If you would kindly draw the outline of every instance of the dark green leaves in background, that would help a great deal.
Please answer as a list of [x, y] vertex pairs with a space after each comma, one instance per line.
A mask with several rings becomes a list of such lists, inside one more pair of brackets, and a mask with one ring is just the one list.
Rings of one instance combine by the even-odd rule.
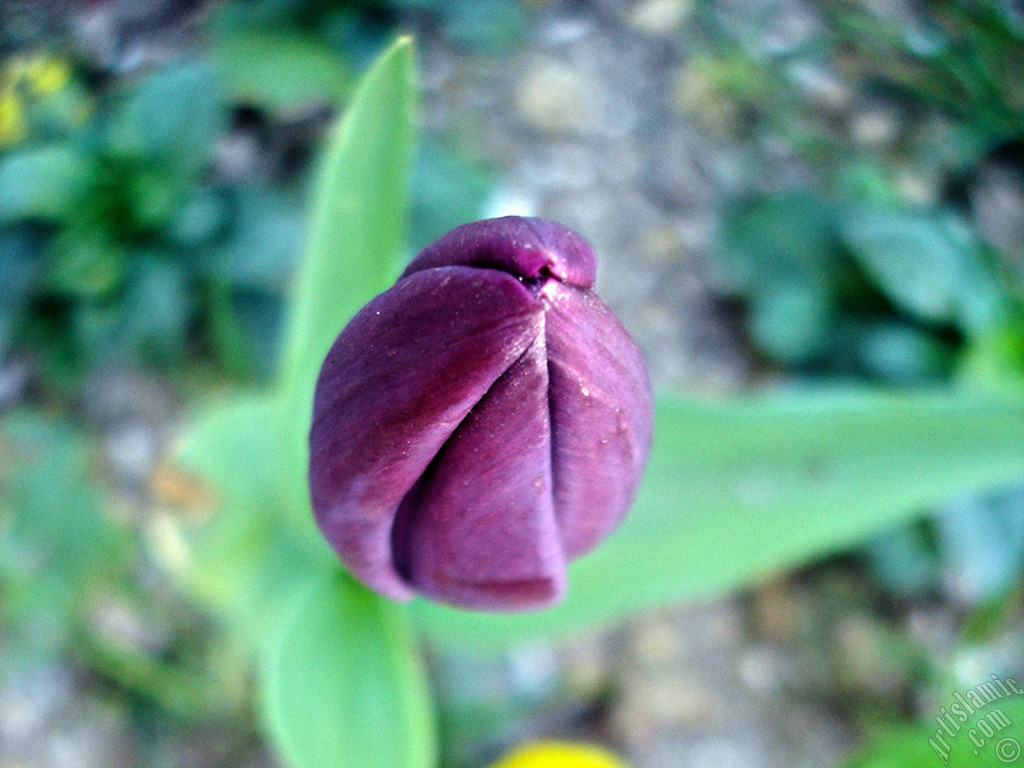
[[723, 249], [714, 261], [719, 291], [745, 299], [747, 328], [752, 342], [770, 359], [804, 374], [862, 378], [891, 384], [917, 384], [939, 381], [949, 376], [960, 337], [974, 340], [1020, 317], [1020, 310], [1003, 284], [997, 266], [970, 225], [957, 213], [833, 202], [817, 195], [797, 191], [783, 196], [757, 198], [734, 204], [727, 213], [722, 231]]
[[79, 149], [68, 145], [54, 145], [29, 149], [3, 158], [0, 162], [0, 222], [15, 223], [26, 220], [47, 221], [59, 221], [70, 215], [75, 207], [80, 204], [94, 183], [97, 169], [91, 156]]

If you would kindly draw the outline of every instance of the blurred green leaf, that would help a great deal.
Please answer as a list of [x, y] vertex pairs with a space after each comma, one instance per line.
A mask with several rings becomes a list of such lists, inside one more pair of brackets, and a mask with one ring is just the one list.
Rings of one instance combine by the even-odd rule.
[[472, 3], [454, 2], [441, 4], [446, 36], [457, 44], [468, 47], [475, 47], [490, 53], [500, 53], [512, 50], [525, 34], [529, 21], [528, 9], [518, 0], [476, 0]]
[[205, 164], [225, 118], [221, 105], [219, 81], [215, 71], [205, 63], [195, 62], [165, 69], [138, 83], [127, 95], [117, 111], [112, 114], [107, 129], [107, 147], [115, 156], [136, 161], [145, 160], [157, 163], [180, 174], [186, 175], [196, 172]]
[[902, 598], [919, 598], [940, 583], [938, 556], [933, 543], [927, 537], [922, 524], [901, 526], [867, 542], [863, 549], [863, 555], [874, 579], [890, 592]]
[[84, 224], [65, 228], [50, 242], [47, 286], [51, 291], [79, 298], [97, 298], [114, 290], [120, 283], [127, 269], [125, 247], [115, 240], [107, 229], [100, 226]]
[[237, 380], [249, 379], [255, 371], [256, 364], [255, 355], [235, 307], [231, 289], [225, 285], [213, 284], [208, 288], [205, 312], [207, 324], [208, 342], [218, 363], [227, 374]]
[[178, 211], [182, 199], [191, 180], [180, 175], [177, 168], [158, 167], [152, 168], [138, 168], [126, 178], [125, 198], [132, 215], [133, 223], [142, 230], [151, 230], [161, 227]]
[[209, 328], [218, 358], [230, 374], [239, 379], [249, 378], [254, 374], [273, 376], [278, 366], [283, 307], [282, 295], [293, 272], [305, 234], [305, 222], [301, 212], [289, 196], [268, 188], [246, 188], [237, 192], [231, 231], [201, 267], [210, 284], [208, 311]]
[[969, 331], [981, 331], [1000, 319], [1006, 307], [993, 272], [985, 266], [979, 243], [964, 223], [951, 215], [899, 211], [887, 208], [853, 210], [842, 221], [841, 230], [854, 256], [883, 292], [901, 309], [922, 320], [943, 323], [955, 323]]
[[579, 631], [654, 605], [713, 595], [847, 548], [954, 495], [1024, 478], [1024, 402], [987, 399], [973, 395], [807, 396], [794, 399], [706, 404], [662, 396], [657, 405], [654, 449], [637, 501], [619, 532], [571, 567], [568, 594], [563, 604], [542, 613], [518, 616], [479, 615], [420, 602], [415, 607], [424, 630], [438, 643], [498, 648], [544, 634]]
[[934, 382], [945, 378], [951, 368], [951, 351], [937, 338], [907, 324], [879, 321], [852, 324], [847, 333], [848, 346], [857, 360], [859, 367], [878, 380], [904, 385]]
[[0, 360], [5, 355], [15, 333], [20, 314], [30, 298], [39, 268], [39, 248], [36, 237], [28, 230], [22, 228], [0, 229]]
[[247, 340], [253, 371], [262, 380], [272, 379], [276, 372], [279, 357], [280, 335], [284, 309], [283, 302], [279, 297], [260, 292], [243, 290], [232, 292], [231, 299], [237, 321]]
[[305, 224], [301, 211], [282, 194], [268, 189], [249, 188], [239, 191], [232, 234], [217, 251], [207, 270], [219, 283], [236, 288], [249, 288], [282, 293], [298, 259], [305, 232]]
[[715, 259], [713, 279], [724, 292], [747, 297], [750, 306], [748, 324], [751, 339], [758, 348], [776, 360], [789, 364], [804, 364], [818, 357], [829, 347], [836, 320], [836, 295], [845, 271], [832, 231], [834, 215], [831, 207], [821, 199], [806, 194], [794, 194], [782, 197], [749, 200], [736, 203], [725, 214], [722, 234], [723, 248]]
[[94, 586], [103, 570], [114, 567], [125, 543], [106, 514], [91, 477], [92, 457], [81, 434], [68, 425], [36, 415], [17, 413], [7, 416], [0, 430], [0, 610], [29, 644], [54, 652], [70, 641], [75, 603]]
[[721, 236], [724, 248], [715, 261], [715, 279], [723, 290], [746, 295], [754, 294], [763, 284], [776, 285], [794, 282], [811, 290], [827, 286], [835, 277], [835, 239], [832, 231], [834, 215], [829, 205], [818, 198], [807, 194], [793, 194], [784, 197], [747, 200], [734, 203], [725, 214]]
[[48, 94], [43, 98], [32, 99], [26, 105], [26, 114], [34, 136], [40, 136], [45, 139], [66, 138], [85, 123], [92, 110], [92, 97], [86, 86], [77, 78], [73, 77], [59, 90]]
[[97, 170], [94, 160], [88, 155], [69, 145], [54, 145], [25, 150], [8, 156], [0, 162], [0, 222], [14, 222], [28, 220], [54, 221], [65, 218], [85, 196], [93, 184]]
[[258, 647], [298, 588], [308, 583], [310, 576], [336, 567], [336, 559], [314, 529], [311, 512], [305, 532], [282, 514], [288, 508], [281, 483], [281, 457], [278, 443], [280, 408], [267, 398], [250, 398], [211, 408], [198, 416], [177, 454], [176, 465], [193, 488], [192, 503], [201, 519], [187, 535], [191, 546], [190, 563], [179, 575], [189, 587], [208, 604], [225, 612], [248, 645]]
[[283, 303], [279, 297], [258, 291], [242, 289], [230, 289], [220, 286], [211, 289], [208, 311], [210, 336], [220, 363], [233, 378], [244, 380], [255, 376], [261, 379], [272, 378], [275, 373], [278, 359]]
[[229, 97], [234, 100], [275, 111], [285, 111], [317, 103], [336, 104], [350, 87], [351, 77], [346, 66], [334, 51], [313, 37], [292, 30], [286, 31], [249, 31], [237, 33], [215, 40], [213, 56]]
[[134, 256], [129, 283], [121, 310], [123, 347], [143, 353], [146, 357], [167, 360], [183, 348], [185, 341], [192, 302], [183, 268], [166, 254], [140, 252]]
[[293, 768], [424, 768], [434, 765], [436, 751], [432, 706], [411, 633], [400, 608], [381, 599], [347, 577], [338, 577], [313, 589], [300, 604], [275, 647], [268, 652], [263, 679], [264, 714], [281, 752]]
[[237, 34], [248, 30], [274, 28], [287, 25], [295, 25], [300, 16], [310, 8], [310, 0], [231, 0], [218, 4], [210, 9], [210, 28], [215, 35]]
[[422, 141], [418, 146], [412, 174], [412, 197], [409, 220], [409, 236], [413, 252], [417, 252], [434, 240], [459, 225], [478, 219], [482, 212], [489, 186], [489, 180], [481, 168], [434, 142]]
[[[146, 249], [127, 251], [122, 247], [101, 240], [84, 244], [88, 249], [78, 254], [64, 254], [65, 260], [92, 258], [96, 263], [67, 264], [68, 274], [56, 275], [69, 293], [83, 299], [72, 306], [73, 329], [78, 353], [92, 361], [124, 361], [132, 358], [152, 364], [167, 364], [181, 351], [187, 333], [192, 301], [183, 270], [168, 254]], [[101, 295], [113, 287], [113, 280], [120, 282], [124, 270], [123, 288], [115, 301]]]
[[194, 188], [188, 193], [174, 218], [170, 223], [167, 234], [172, 242], [181, 247], [189, 249], [205, 244], [217, 237], [224, 227], [229, 215], [227, 202], [217, 190], [204, 186]]
[[394, 18], [376, 8], [350, 4], [324, 9], [324, 15], [316, 24], [316, 33], [323, 42], [335, 50], [344, 52], [346, 62], [355, 70], [360, 71], [367, 69], [388, 46], [394, 35]]
[[[940, 728], [936, 721], [943, 714], [938, 711], [930, 713], [936, 720], [929, 719], [925, 725], [892, 727], [877, 735], [870, 745], [858, 756], [843, 764], [845, 768], [931, 768], [939, 764], [952, 768], [1002, 768], [1016, 763], [1020, 755], [1020, 740], [1024, 731], [1024, 704], [1017, 699], [996, 699], [962, 722], [950, 715], [945, 719], [947, 729]], [[950, 690], [948, 699], [941, 700], [937, 707], [947, 708], [956, 702]], [[988, 738], [978, 726], [982, 718], [993, 735]], [[977, 683], [992, 683], [986, 679]], [[974, 739], [969, 738], [973, 731]]]
[[975, 339], [968, 347], [960, 365], [959, 378], [972, 386], [996, 393], [1004, 393], [1010, 395], [1024, 395], [1024, 331], [1019, 320], [995, 327], [988, 333]]
[[282, 381], [289, 418], [286, 449], [291, 455], [291, 474], [296, 493], [305, 497], [306, 445], [314, 388], [320, 366], [334, 339], [354, 313], [374, 295], [385, 289], [394, 275], [402, 243], [407, 207], [407, 184], [410, 170], [415, 107], [413, 43], [410, 38], [400, 38], [384, 53], [362, 81], [323, 159], [306, 253], [299, 272], [286, 329]]
[[814, 357], [825, 348], [834, 324], [834, 318], [830, 298], [822, 288], [809, 281], [793, 280], [789, 282], [780, 281], [760, 287], [751, 302], [748, 324], [751, 338], [757, 346], [778, 361], [791, 364], [805, 362]]

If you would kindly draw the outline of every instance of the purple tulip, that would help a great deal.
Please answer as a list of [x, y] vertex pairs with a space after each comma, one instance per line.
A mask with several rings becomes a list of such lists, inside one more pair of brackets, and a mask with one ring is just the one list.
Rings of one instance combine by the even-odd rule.
[[612, 312], [591, 290], [597, 268], [591, 248], [582, 237], [561, 225], [538, 219], [509, 217], [475, 222], [456, 228], [420, 252], [393, 286], [366, 305], [343, 330], [326, 357], [317, 383], [310, 443], [310, 484], [313, 509], [322, 532], [352, 573], [370, 587], [394, 599], [406, 600], [416, 592], [453, 605], [486, 610], [530, 610], [554, 604], [564, 595], [566, 563], [592, 549], [618, 525], [634, 497], [650, 447], [653, 409], [648, 376], [640, 351]]

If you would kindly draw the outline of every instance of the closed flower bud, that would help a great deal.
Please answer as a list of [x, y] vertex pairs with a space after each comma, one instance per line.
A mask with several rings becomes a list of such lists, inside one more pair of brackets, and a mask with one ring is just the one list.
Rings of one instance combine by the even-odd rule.
[[407, 599], [417, 592], [436, 600], [474, 609], [515, 611], [540, 608], [556, 603], [564, 595], [566, 563], [592, 549], [618, 525], [634, 497], [650, 447], [652, 405], [648, 375], [639, 350], [611, 311], [592, 291], [596, 266], [591, 248], [579, 235], [560, 225], [537, 219], [510, 217], [466, 224], [440, 238], [416, 256], [394, 286], [365, 306], [343, 330], [326, 357], [317, 384], [310, 441], [310, 485], [313, 510], [321, 530], [354, 576], [393, 599]]

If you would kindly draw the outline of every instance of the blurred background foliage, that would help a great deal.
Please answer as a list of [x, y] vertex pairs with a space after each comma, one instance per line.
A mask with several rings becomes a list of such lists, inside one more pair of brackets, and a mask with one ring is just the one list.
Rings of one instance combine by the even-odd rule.
[[[327, 120], [346, 101], [356, 72], [371, 59], [394, 28], [399, 3], [341, 5], [317, 2], [225, 3], [206, 14], [195, 33], [204, 39], [202, 50], [153, 67], [116, 59], [117, 72], [94, 60], [78, 58], [51, 40], [6, 41], [18, 51], [4, 61], [0, 110], [0, 242], [5, 291], [0, 322], [0, 351], [27, 347], [43, 355], [51, 380], [69, 385], [88, 367], [127, 359], [168, 372], [199, 360], [240, 381], [267, 375], [275, 354], [283, 293], [301, 249], [309, 160]], [[424, 243], [479, 211], [488, 174], [436, 144], [423, 147], [417, 172], [412, 241]], [[517, 3], [450, 4], [440, 20], [469, 45], [500, 46], [524, 24], [524, 11]]]
[[[401, 28], [420, 32], [425, 58], [432, 40], [485, 68], [509, 67], [556, 3], [484, 0], [478, 2], [274, 0], [252, 2], [34, 3], [13, 1], [0, 6], [0, 706], [0, 765], [274, 765], [258, 734], [251, 646], [262, 625], [243, 631], [208, 606], [231, 601], [243, 615], [276, 586], [267, 571], [240, 572], [236, 564], [263, 551], [280, 557], [273, 574], [302, 571], [306, 546], [277, 547], [281, 523], [269, 509], [258, 525], [221, 531], [238, 549], [186, 590], [178, 577], [198, 555], [181, 529], [232, 524], [216, 512], [229, 492], [267, 504], [263, 486], [214, 487], [163, 462], [168, 439], [212, 398], [268, 384], [277, 368], [287, 298], [305, 241], [316, 158], [333, 119], [344, 111], [361, 74]], [[1024, 387], [1024, 11], [1010, 0], [891, 3], [833, 0], [815, 5], [811, 31], [782, 44], [772, 2], [605, 2], [573, 6], [545, 34], [570, 39], [581, 17], [641, 30], [664, 29], [685, 44], [685, 64], [670, 87], [675, 105], [757, 180], [720, 200], [704, 282], [736, 329], [751, 373], [745, 385], [784, 388], [798, 399], [809, 387], [968, 390], [1019, 398]], [[745, 593], [746, 646], [796, 652], [798, 696], [843, 712], [824, 729], [839, 746], [803, 757], [803, 765], [831, 765], [866, 743], [855, 766], [932, 765], [931, 719], [950, 694], [992, 674], [1023, 674], [1024, 485], [961, 496], [863, 546]], [[512, 741], [554, 733], [612, 742], [644, 767], [679, 746], [680, 734], [641, 714], [699, 707], [643, 677], [651, 661], [683, 641], [657, 620], [580, 645], [528, 644], [497, 661], [428, 648], [446, 765], [483, 765]], [[459, 223], [503, 207], [501, 168], [460, 131], [430, 128], [418, 143], [411, 179], [409, 253]], [[558, 131], [577, 118], [565, 99], [545, 118], [519, 91], [529, 131]], [[272, 464], [243, 430], [209, 462]], [[780, 147], [798, 160], [797, 173], [775, 174], [767, 160]], [[546, 64], [541, 91], [580, 86]], [[633, 684], [609, 672], [639, 646]], [[764, 748], [760, 764], [768, 765], [797, 764], [789, 752]], [[358, 600], [338, 610], [373, 611]]]
[[[912, 23], [902, 26], [858, 3], [827, 3], [823, 8], [823, 33], [803, 48], [780, 55], [751, 56], [733, 33], [718, 24], [715, 32], [735, 42], [713, 69], [723, 91], [744, 105], [744, 130], [783, 136], [816, 171], [810, 183], [734, 201], [725, 212], [715, 280], [721, 292], [742, 302], [747, 336], [766, 360], [803, 378], [869, 381], [900, 386], [956, 383], [1019, 392], [1024, 360], [1024, 253], [1021, 241], [986, 221], [986, 175], [997, 174], [1015, 186], [1024, 170], [1020, 68], [1024, 64], [1020, 10], [1008, 3], [923, 3]], [[1020, 490], [952, 503], [927, 525], [903, 529], [871, 544], [864, 554], [875, 577], [898, 596], [920, 595], [945, 582], [964, 603], [975, 604], [1003, 595], [1017, 583], [1023, 562], [1024, 498]], [[839, 77], [881, 104], [879, 113], [850, 119], [819, 107], [832, 77]], [[888, 109], [906, 117], [897, 123]]]

